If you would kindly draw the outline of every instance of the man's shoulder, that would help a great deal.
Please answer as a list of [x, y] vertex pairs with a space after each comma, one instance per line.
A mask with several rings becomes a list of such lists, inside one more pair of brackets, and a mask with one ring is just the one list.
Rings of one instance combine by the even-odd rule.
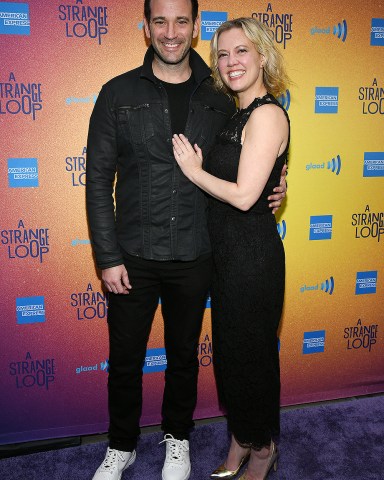
[[142, 70], [142, 66], [133, 69], [114, 77], [108, 81], [106, 82], [104, 86], [110, 89], [113, 89], [121, 87], [123, 85], [134, 82], [140, 79], [141, 72]]
[[130, 104], [141, 103], [144, 101], [148, 101], [148, 96], [152, 95], [153, 89], [150, 82], [143, 79], [142, 72], [142, 67], [138, 67], [134, 69], [117, 76], [113, 78], [103, 85], [103, 90], [109, 98], [110, 103], [115, 106]]

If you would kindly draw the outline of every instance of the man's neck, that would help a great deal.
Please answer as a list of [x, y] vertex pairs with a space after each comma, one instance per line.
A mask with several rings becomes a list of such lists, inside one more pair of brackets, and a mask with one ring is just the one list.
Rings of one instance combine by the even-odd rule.
[[167, 64], [161, 61], [155, 54], [152, 65], [153, 73], [158, 79], [168, 83], [181, 83], [187, 81], [190, 77], [192, 72], [189, 63], [189, 53], [183, 60], [183, 61], [177, 64]]

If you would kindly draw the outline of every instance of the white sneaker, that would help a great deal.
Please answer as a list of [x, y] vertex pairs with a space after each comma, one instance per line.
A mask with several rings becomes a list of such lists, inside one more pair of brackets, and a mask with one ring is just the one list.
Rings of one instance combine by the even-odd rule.
[[108, 447], [106, 455], [104, 460], [97, 470], [92, 480], [121, 480], [122, 475], [123, 471], [133, 464], [136, 458], [136, 453], [134, 449], [132, 452], [127, 452], [121, 451], [114, 449]]
[[190, 476], [191, 470], [189, 451], [189, 440], [177, 440], [170, 434], [166, 434], [163, 441], [159, 443], [166, 443], [166, 456], [162, 472], [162, 480], [188, 480]]

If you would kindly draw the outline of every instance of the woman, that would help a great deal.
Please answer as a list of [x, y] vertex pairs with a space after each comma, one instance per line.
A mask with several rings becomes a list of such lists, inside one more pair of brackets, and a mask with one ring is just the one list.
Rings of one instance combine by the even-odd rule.
[[215, 372], [220, 399], [226, 408], [229, 428], [232, 434], [230, 449], [225, 463], [212, 473], [211, 478], [231, 479], [235, 477], [249, 459], [247, 470], [240, 479], [257, 480], [266, 478], [272, 466], [276, 467], [277, 449], [273, 439], [279, 432], [279, 407], [280, 387], [277, 331], [281, 315], [284, 295], [285, 260], [283, 245], [277, 231], [275, 219], [269, 210], [267, 197], [278, 182], [282, 166], [286, 163], [289, 141], [289, 121], [286, 113], [274, 97], [284, 92], [288, 83], [282, 59], [264, 25], [251, 18], [241, 18], [223, 23], [215, 33], [211, 45], [211, 59], [215, 83], [218, 88], [236, 96], [239, 108], [217, 140], [202, 169], [202, 154], [197, 144], [192, 147], [184, 135], [174, 135], [173, 143], [175, 157], [183, 172], [191, 181], [210, 195], [208, 220], [215, 268], [211, 296]]

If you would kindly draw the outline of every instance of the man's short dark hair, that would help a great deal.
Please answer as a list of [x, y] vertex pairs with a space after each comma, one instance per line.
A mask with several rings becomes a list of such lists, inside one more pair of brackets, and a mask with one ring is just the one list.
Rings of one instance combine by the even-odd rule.
[[[150, 4], [151, 0], [144, 0], [144, 15], [149, 25], [150, 22], [151, 16], [151, 6]], [[198, 14], [198, 0], [189, 0], [191, 1], [192, 9], [192, 19], [194, 23], [196, 19]]]

